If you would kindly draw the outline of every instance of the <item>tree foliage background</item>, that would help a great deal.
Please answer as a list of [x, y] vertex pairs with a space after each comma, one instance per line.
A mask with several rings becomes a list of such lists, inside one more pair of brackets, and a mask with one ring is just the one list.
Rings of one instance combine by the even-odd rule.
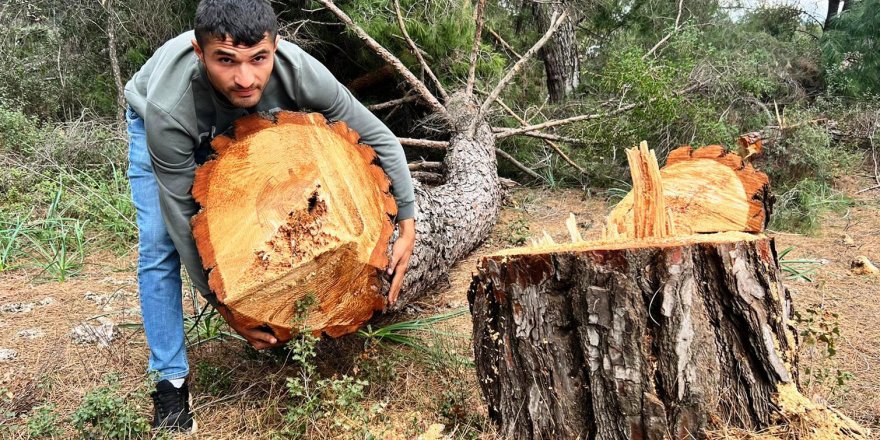
[[[590, 112], [612, 114], [555, 129], [553, 133], [571, 140], [560, 147], [586, 172], [575, 170], [540, 139], [509, 137], [498, 145], [541, 176], [537, 181], [502, 160], [499, 172], [523, 183], [552, 186], [573, 186], [617, 193], [628, 185], [623, 149], [645, 140], [662, 156], [678, 145], [735, 144], [736, 135], [761, 129], [773, 133], [777, 140], [757, 164], [769, 172], [780, 202], [775, 227], [805, 230], [814, 229], [821, 210], [846, 207], [847, 200], [833, 189], [835, 177], [862, 164], [877, 127], [880, 59], [877, 54], [878, 0], [856, 0], [835, 18], [826, 32], [814, 18], [791, 6], [761, 7], [734, 14], [716, 0], [687, 0], [680, 3], [660, 0], [563, 0], [553, 6], [571, 11], [570, 45], [577, 62], [576, 86], [560, 100], [549, 100], [545, 61], [536, 58], [500, 98], [531, 124]], [[116, 102], [120, 93], [110, 59], [118, 64], [123, 84], [164, 41], [191, 26], [196, 0], [141, 2], [126, 0], [9, 0], [0, 5], [0, 172], [0, 221], [45, 214], [50, 206], [89, 224], [89, 230], [128, 241], [134, 236], [125, 172], [127, 148]], [[366, 103], [378, 103], [407, 96], [406, 85], [329, 13], [308, 0], [274, 1], [283, 23], [282, 34], [319, 58]], [[399, 0], [407, 30], [447, 90], [464, 88], [473, 36], [475, 1]], [[482, 34], [476, 90], [484, 92], [542, 35], [552, 11], [531, 0], [487, 1], [485, 30]], [[338, 4], [366, 30], [416, 72], [424, 73], [400, 34], [393, 0], [340, 0]], [[401, 136], [443, 140], [449, 134], [438, 131], [424, 107], [412, 102], [376, 112]], [[490, 117], [497, 127], [518, 127], [518, 120], [499, 110]], [[410, 157], [438, 158], [438, 152], [409, 149]], [[631, 104], [638, 105], [629, 111], [614, 111]]]

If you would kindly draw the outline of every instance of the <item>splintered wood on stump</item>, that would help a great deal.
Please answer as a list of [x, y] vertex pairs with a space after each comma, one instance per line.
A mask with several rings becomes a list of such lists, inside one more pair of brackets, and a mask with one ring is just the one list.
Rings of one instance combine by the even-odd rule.
[[288, 340], [299, 328], [292, 328], [298, 305], [311, 296], [315, 302], [302, 327], [335, 336], [353, 332], [384, 304], [378, 272], [387, 266], [386, 250], [393, 231], [391, 216], [396, 215], [396, 204], [389, 191], [390, 181], [377, 163], [377, 155], [371, 147], [358, 143], [359, 135], [341, 122], [329, 124], [321, 114], [280, 112], [273, 115], [251, 115], [235, 122], [233, 136], [219, 136], [211, 143], [217, 156], [197, 169], [192, 194], [202, 208], [192, 221], [194, 237], [213, 292], [233, 313], [234, 319], [250, 327], [268, 326], [281, 341]]
[[[714, 148], [678, 150], [665, 173], [656, 170], [656, 157], [644, 147], [628, 151], [634, 183], [627, 215], [609, 215], [607, 235], [600, 241], [585, 242], [572, 233], [575, 243], [541, 245], [507, 250], [481, 258], [468, 294], [473, 320], [473, 341], [478, 378], [491, 416], [508, 439], [632, 439], [703, 438], [716, 423], [744, 429], [765, 429], [782, 418], [807, 417], [794, 375], [796, 343], [789, 326], [790, 304], [778, 264], [774, 240], [761, 234], [768, 213], [754, 213], [769, 201], [765, 176], [727, 155]], [[859, 428], [844, 417], [822, 412], [826, 438], [859, 437]], [[745, 183], [738, 187], [737, 216], [723, 214], [730, 196], [726, 187], [714, 191], [726, 196], [705, 196], [714, 183], [762, 182], [758, 191]], [[723, 171], [711, 171], [715, 164], [689, 162], [705, 160], [724, 165]], [[687, 176], [676, 180], [672, 167], [677, 164]], [[711, 230], [713, 224], [733, 230]], [[690, 234], [696, 228], [709, 234]]]

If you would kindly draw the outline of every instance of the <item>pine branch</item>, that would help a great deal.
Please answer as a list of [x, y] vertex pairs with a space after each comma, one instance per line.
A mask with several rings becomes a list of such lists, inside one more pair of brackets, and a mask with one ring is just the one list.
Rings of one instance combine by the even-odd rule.
[[470, 58], [470, 62], [465, 94], [472, 97], [475, 80], [477, 61], [481, 39], [481, 33], [484, 22], [484, 18], [483, 14], [485, 5], [485, 0], [479, 0], [475, 13], [476, 32], [475, 33], [474, 42]]
[[447, 120], [451, 119], [446, 109], [418, 78], [396, 57], [369, 35], [360, 27], [343, 11], [336, 6], [332, 0], [315, 0], [319, 3], [332, 12], [348, 27], [355, 32], [358, 37], [384, 60], [393, 66], [420, 95], [435, 112], [441, 114]]
[[[553, 142], [547, 139], [543, 139], [546, 144], [558, 154], [570, 165], [579, 171], [583, 175], [587, 175], [587, 171], [573, 161], [570, 157], [563, 152], [560, 147]], [[499, 98], [496, 98], [496, 102], [509, 114], [513, 117], [523, 126], [527, 126], [529, 124]]]
[[388, 101], [383, 103], [375, 104], [366, 107], [370, 110], [375, 111], [382, 110], [388, 108], [395, 107], [399, 105], [417, 100], [419, 98], [412, 96], [405, 96], [405, 97]]
[[552, 17], [550, 27], [538, 42], [535, 43], [515, 64], [499, 82], [482, 104], [478, 112], [478, 116], [484, 116], [490, 105], [500, 94], [507, 85], [522, 69], [528, 60], [529, 61], [553, 35], [567, 17], [567, 11], [563, 11], [560, 15]]
[[426, 74], [431, 78], [444, 101], [448, 101], [448, 95], [440, 81], [435, 75], [421, 54], [421, 52], [410, 36], [407, 31], [398, 0], [394, 0], [395, 11], [399, 27], [405, 40], [417, 58]]
[[443, 141], [427, 140], [423, 139], [403, 138], [397, 138], [401, 145], [410, 146], [434, 149], [444, 149], [449, 146], [449, 142]]
[[516, 167], [528, 175], [538, 180], [544, 180], [543, 177], [514, 158], [509, 154], [498, 148], [495, 149], [496, 154], [502, 157], [510, 162]]
[[[628, 104], [612, 111], [585, 115], [580, 115], [568, 118], [558, 120], [548, 121], [542, 123], [514, 129], [509, 129], [495, 134], [496, 139], [501, 139], [512, 136], [543, 129], [581, 121], [598, 119], [612, 116], [632, 110], [660, 99], [659, 97], [654, 97], [644, 102]], [[679, 96], [697, 89], [703, 86], [703, 83], [698, 83], [673, 93], [673, 96]]]
[[680, 19], [682, 14], [683, 6], [683, 0], [679, 0], [678, 7], [678, 11], [674, 26], [672, 30], [659, 41], [646, 53], [641, 57], [641, 60], [645, 60], [667, 41], [673, 34], [679, 31], [680, 27]]
[[514, 55], [517, 59], [521, 59], [523, 57], [498, 34], [492, 29], [487, 27], [487, 30], [496, 40], [502, 47]]
[[[519, 134], [521, 136], [530, 137], [538, 139], [560, 142], [576, 145], [588, 145], [592, 143], [581, 139], [563, 136], [537, 131], [532, 131]], [[511, 129], [507, 127], [491, 127], [494, 134], [503, 133]]]

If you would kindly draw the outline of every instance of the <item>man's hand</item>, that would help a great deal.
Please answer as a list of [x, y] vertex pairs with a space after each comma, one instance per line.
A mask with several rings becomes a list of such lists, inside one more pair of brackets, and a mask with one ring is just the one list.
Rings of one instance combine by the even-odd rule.
[[393, 243], [391, 260], [387, 270], [388, 275], [393, 275], [388, 297], [388, 305], [394, 304], [398, 298], [414, 247], [415, 237], [415, 221], [413, 218], [402, 220], [398, 223], [399, 231], [398, 239]]
[[274, 346], [278, 342], [276, 337], [270, 333], [256, 328], [246, 328], [237, 323], [233, 318], [233, 312], [223, 304], [217, 306], [218, 311], [230, 326], [234, 330], [248, 341], [255, 350], [260, 350]]

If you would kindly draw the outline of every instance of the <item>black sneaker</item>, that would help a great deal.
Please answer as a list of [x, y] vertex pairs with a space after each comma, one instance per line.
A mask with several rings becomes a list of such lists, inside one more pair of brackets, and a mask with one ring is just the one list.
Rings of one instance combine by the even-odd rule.
[[152, 424], [153, 429], [159, 429], [195, 433], [197, 429], [197, 424], [193, 417], [190, 407], [190, 397], [188, 389], [188, 384], [185, 382], [180, 388], [176, 388], [167, 380], [162, 380], [156, 384], [156, 390], [151, 395], [154, 405], [154, 418]]

